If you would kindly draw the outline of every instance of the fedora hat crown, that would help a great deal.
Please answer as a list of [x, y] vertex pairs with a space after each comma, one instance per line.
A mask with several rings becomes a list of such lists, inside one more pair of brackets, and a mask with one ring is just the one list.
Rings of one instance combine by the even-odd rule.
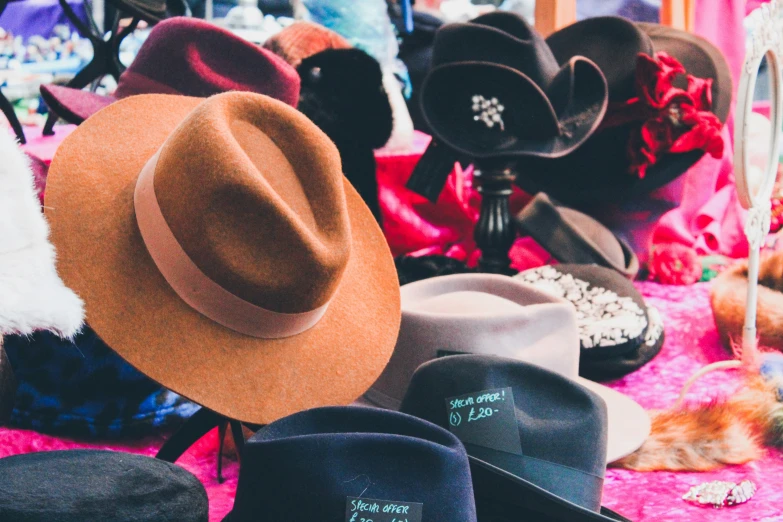
[[[392, 513], [402, 513], [395, 519], [428, 522], [476, 522], [474, 495], [467, 452], [456, 436], [436, 425], [408, 415], [371, 408], [349, 407], [317, 408], [295, 414], [264, 427], [248, 440], [244, 448], [234, 508], [224, 522], [268, 521], [298, 522], [352, 520], [392, 520]], [[354, 518], [346, 517], [346, 507], [361, 498], [371, 505], [376, 503], [408, 506], [419, 505], [419, 517], [406, 510], [367, 509], [354, 511]]]
[[203, 97], [234, 90], [264, 93], [295, 107], [299, 92], [299, 79], [295, 70], [272, 52], [245, 41], [223, 28], [202, 20], [185, 18], [173, 18], [162, 22], [153, 29], [134, 60], [125, 72], [120, 76], [115, 94], [118, 99], [145, 93], [179, 94]]
[[[331, 143], [301, 114], [281, 102], [262, 95], [229, 93], [211, 98], [195, 109], [168, 138], [144, 169], [154, 166], [154, 191], [163, 219], [186, 254], [207, 277], [232, 294], [254, 305], [277, 313], [290, 314], [309, 312], [327, 304], [336, 291], [350, 254], [351, 240], [339, 156]], [[285, 118], [269, 118], [270, 113], [284, 114]], [[299, 154], [301, 147], [307, 147], [311, 154]], [[145, 212], [136, 204], [137, 217]], [[142, 232], [149, 249], [148, 236]]]
[[499, 11], [482, 15], [467, 23], [458, 23], [446, 25], [436, 33], [432, 61], [433, 67], [447, 63], [464, 62], [489, 62], [509, 67], [525, 74], [535, 83], [545, 90], [555, 77], [560, 69], [560, 65], [544, 40], [524, 19], [511, 13]]

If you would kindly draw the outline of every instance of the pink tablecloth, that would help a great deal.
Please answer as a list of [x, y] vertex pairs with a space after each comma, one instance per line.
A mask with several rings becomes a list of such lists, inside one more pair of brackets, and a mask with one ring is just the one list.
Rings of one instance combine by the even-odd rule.
[[[664, 472], [644, 473], [621, 470], [608, 470], [603, 503], [637, 522], [701, 522], [770, 522], [783, 520], [783, 454], [777, 450], [770, 450], [764, 459], [751, 465], [732, 467], [709, 473], [672, 473]], [[719, 344], [707, 297], [708, 284], [700, 284], [693, 287], [666, 287], [651, 283], [640, 283], [639, 287], [650, 303], [658, 307], [666, 323], [666, 342], [660, 355], [644, 368], [620, 381], [613, 383], [612, 387], [631, 396], [647, 408], [664, 408], [675, 400], [682, 385], [691, 374], [703, 365], [727, 357]], [[218, 485], [215, 479], [216, 432], [213, 431], [183, 456], [179, 463], [197, 475], [206, 486], [210, 500], [211, 521], [220, 521], [232, 504], [239, 464], [226, 459], [224, 472], [227, 482]], [[153, 455], [161, 443], [162, 437], [129, 443], [89, 443], [54, 438], [27, 431], [0, 429], [0, 456], [44, 450], [88, 447], [113, 449]], [[724, 480], [739, 481], [746, 478], [753, 480], [759, 487], [758, 493], [748, 504], [721, 510], [691, 506], [679, 498], [692, 486], [708, 480]], [[733, 392], [738, 378], [730, 373], [713, 373], [694, 385], [692, 394], [695, 400], [705, 400]]]

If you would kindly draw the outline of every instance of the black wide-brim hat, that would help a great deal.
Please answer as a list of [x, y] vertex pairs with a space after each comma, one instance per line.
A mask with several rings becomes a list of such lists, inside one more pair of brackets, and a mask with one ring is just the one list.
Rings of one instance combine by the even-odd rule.
[[510, 13], [500, 12], [481, 16], [468, 23], [444, 25], [437, 33], [433, 53], [433, 68], [423, 82], [421, 93], [422, 114], [436, 138], [458, 153], [475, 159], [531, 157], [554, 158], [561, 157], [580, 146], [597, 128], [606, 110], [608, 99], [607, 86], [601, 70], [591, 60], [576, 56], [559, 65], [543, 39], [524, 19]]
[[[651, 56], [658, 52], [665, 52], [682, 64], [690, 76], [712, 79], [712, 111], [723, 124], [728, 118], [732, 97], [732, 79], [729, 67], [723, 54], [707, 40], [687, 32], [657, 24], [635, 23], [616, 17], [597, 17], [578, 22], [548, 36], [547, 41], [559, 63], [565, 63], [577, 54], [591, 59], [603, 72], [608, 82], [610, 103], [626, 101], [636, 94], [633, 86], [636, 57], [640, 52]], [[661, 187], [683, 174], [706, 153], [701, 150], [664, 154], [648, 170], [642, 179], [629, 172], [629, 158], [626, 152], [629, 136], [640, 128], [642, 121], [598, 130], [579, 148], [566, 157], [554, 159], [524, 158], [518, 165], [517, 184], [528, 193], [546, 192], [566, 204], [580, 204], [617, 201], [642, 195]], [[675, 80], [675, 86], [685, 88], [686, 82], [684, 77]]]
[[639, 268], [638, 258], [628, 243], [593, 218], [581, 212], [556, 204], [545, 193], [539, 192], [516, 217], [516, 223], [521, 232], [530, 236], [560, 263], [585, 264], [595, 264], [612, 269], [628, 279], [632, 279], [637, 275]]
[[522, 272], [513, 277], [569, 301], [576, 307], [580, 341], [579, 375], [590, 380], [601, 382], [620, 378], [637, 370], [652, 360], [660, 351], [664, 342], [664, 330], [660, 314], [655, 307], [649, 306], [630, 280], [613, 270], [600, 266], [588, 264], [560, 264], [536, 268]]

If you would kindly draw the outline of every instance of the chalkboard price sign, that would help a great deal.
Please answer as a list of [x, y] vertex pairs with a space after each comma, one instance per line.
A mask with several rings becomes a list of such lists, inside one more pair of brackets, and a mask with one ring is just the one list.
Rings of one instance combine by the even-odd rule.
[[489, 389], [446, 399], [449, 428], [462, 442], [476, 445], [518, 455], [522, 455], [519, 431], [516, 420], [515, 408], [512, 388]]
[[421, 522], [423, 505], [422, 503], [382, 500], [351, 497], [347, 497], [346, 504], [346, 513], [345, 522]]

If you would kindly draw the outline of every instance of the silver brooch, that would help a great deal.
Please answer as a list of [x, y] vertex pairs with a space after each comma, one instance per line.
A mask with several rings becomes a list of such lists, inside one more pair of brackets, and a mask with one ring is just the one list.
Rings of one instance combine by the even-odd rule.
[[482, 121], [489, 129], [498, 124], [501, 131], [504, 131], [504, 123], [502, 118], [502, 114], [505, 108], [495, 97], [487, 99], [480, 95], [472, 95], [472, 109], [474, 113], [473, 121]]
[[756, 491], [756, 487], [754, 483], [749, 480], [744, 480], [738, 484], [726, 481], [717, 481], [707, 482], [691, 488], [682, 498], [687, 501], [703, 505], [711, 505], [716, 508], [741, 504], [750, 500], [754, 495]]

